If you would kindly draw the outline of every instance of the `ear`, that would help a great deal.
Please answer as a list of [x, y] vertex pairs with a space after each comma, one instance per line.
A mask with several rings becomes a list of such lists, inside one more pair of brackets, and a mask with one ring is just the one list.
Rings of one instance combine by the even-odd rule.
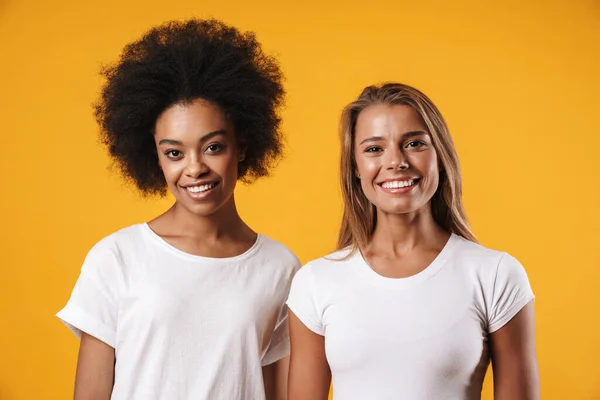
[[162, 167], [161, 162], [159, 155], [159, 151], [157, 147], [156, 148], [157, 144], [154, 148], [154, 154], [156, 158], [156, 162], [160, 170], [162, 171]]
[[245, 142], [241, 142], [239, 143], [238, 152], [238, 162], [242, 162], [244, 161], [246, 157], [247, 145]]
[[355, 177], [360, 180], [360, 174], [358, 170], [358, 169], [355, 168], [354, 173]]

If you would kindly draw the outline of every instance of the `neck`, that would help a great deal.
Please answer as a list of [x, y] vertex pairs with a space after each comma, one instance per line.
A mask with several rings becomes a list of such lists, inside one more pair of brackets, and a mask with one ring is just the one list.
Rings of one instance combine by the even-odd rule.
[[209, 215], [201, 215], [193, 213], [176, 202], [167, 213], [171, 215], [172, 222], [179, 227], [180, 233], [195, 237], [199, 237], [211, 239], [219, 239], [225, 237], [236, 237], [245, 232], [248, 228], [239, 215], [236, 206], [233, 194], [230, 199], [215, 212]]
[[378, 210], [377, 213], [377, 224], [374, 232], [368, 247], [372, 250], [391, 252], [395, 254], [400, 254], [405, 253], [417, 247], [443, 247], [450, 235], [435, 223], [431, 210], [430, 204], [420, 210], [403, 214], [391, 214]]

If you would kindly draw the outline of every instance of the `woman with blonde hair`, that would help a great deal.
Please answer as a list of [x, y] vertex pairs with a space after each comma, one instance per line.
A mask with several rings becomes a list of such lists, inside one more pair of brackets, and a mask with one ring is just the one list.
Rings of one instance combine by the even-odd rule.
[[535, 345], [533, 294], [525, 271], [519, 262], [508, 254], [482, 247], [470, 231], [461, 198], [461, 178], [458, 159], [448, 128], [440, 112], [430, 99], [415, 88], [397, 83], [366, 87], [358, 98], [344, 109], [341, 122], [341, 175], [344, 210], [337, 251], [307, 264], [296, 274], [288, 300], [292, 349], [288, 391], [290, 400], [327, 400], [331, 377], [335, 400], [374, 399], [480, 399], [483, 380], [490, 360], [493, 366], [495, 399], [539, 399], [539, 382]]

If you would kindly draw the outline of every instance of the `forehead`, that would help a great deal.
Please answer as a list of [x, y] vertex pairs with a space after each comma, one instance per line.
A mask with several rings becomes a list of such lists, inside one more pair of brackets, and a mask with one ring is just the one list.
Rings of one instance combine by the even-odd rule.
[[233, 134], [232, 125], [224, 112], [215, 104], [202, 99], [198, 99], [188, 103], [178, 103], [166, 109], [159, 117], [156, 122], [155, 129], [155, 134], [157, 137], [168, 136], [201, 136], [214, 131], [222, 130], [226, 131], [228, 135]]
[[407, 105], [387, 105], [380, 104], [367, 107], [361, 111], [358, 116], [355, 128], [355, 135], [356, 139], [371, 136], [401, 135], [408, 132], [423, 131], [427, 132], [426, 127], [418, 113], [411, 107]]

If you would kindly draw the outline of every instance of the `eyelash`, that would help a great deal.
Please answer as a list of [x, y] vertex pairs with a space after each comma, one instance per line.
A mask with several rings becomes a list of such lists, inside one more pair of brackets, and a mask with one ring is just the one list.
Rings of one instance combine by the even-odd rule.
[[[177, 150], [169, 150], [164, 153], [167, 157], [168, 157], [172, 159], [177, 158], [178, 158], [182, 155], [181, 151]], [[180, 153], [177, 155], [173, 155], [173, 153]]]
[[[412, 141], [406, 144], [405, 148], [414, 148], [424, 146], [427, 144], [423, 141], [418, 140], [416, 141]], [[372, 153], [381, 151], [381, 148], [378, 146], [373, 146], [365, 149], [366, 154], [367, 153]], [[416, 144], [416, 146], [410, 146], [414, 144]]]
[[[206, 151], [213, 154], [220, 152], [225, 146], [219, 143], [212, 143], [206, 147]], [[181, 151], [172, 149], [174, 150], [168, 150], [164, 153], [168, 158], [173, 159], [180, 159], [183, 153]], [[173, 154], [176, 153], [178, 154]]]
[[410, 147], [419, 147], [417, 146], [411, 146], [411, 144], [418, 144], [420, 146], [424, 146], [425, 144], [425, 142], [421, 141], [413, 141], [409, 142], [406, 146], [407, 148]]
[[[208, 145], [206, 149], [206, 150], [211, 152], [212, 153], [216, 153], [222, 150], [223, 150], [224, 147], [225, 146], [219, 143], [211, 143], [213, 144]], [[210, 150], [211, 147], [215, 147], [218, 149], [214, 150]]]

